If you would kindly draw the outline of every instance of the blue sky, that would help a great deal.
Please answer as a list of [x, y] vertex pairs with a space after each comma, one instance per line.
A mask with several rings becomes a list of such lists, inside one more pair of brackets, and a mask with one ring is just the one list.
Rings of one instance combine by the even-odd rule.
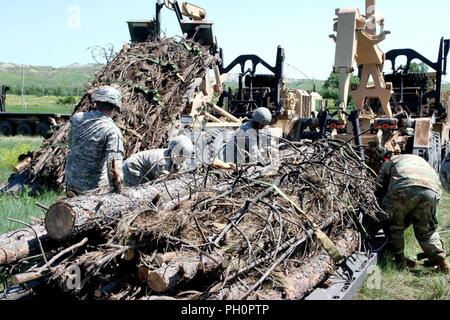
[[[154, 0], [46, 0], [32, 1], [17, 0], [2, 2], [0, 25], [2, 31], [0, 61], [37, 65], [65, 66], [76, 62], [81, 63], [93, 62], [88, 47], [104, 46], [111, 42], [117, 50], [129, 40], [128, 29], [125, 22], [130, 19], [148, 19], [154, 16]], [[274, 64], [277, 45], [282, 45], [286, 50], [287, 62], [306, 73], [310, 78], [323, 79], [330, 73], [334, 59], [334, 44], [327, 36], [332, 33], [332, 25], [336, 7], [358, 7], [364, 12], [364, 0], [270, 0], [228, 0], [224, 1], [210, 0], [189, 0], [207, 9], [210, 20], [215, 21], [215, 31], [220, 46], [224, 49], [226, 62], [231, 62], [238, 54], [251, 53], [257, 54], [270, 63]], [[417, 0], [402, 1], [378, 0], [378, 9], [383, 12], [386, 18], [386, 28], [392, 33], [381, 47], [385, 50], [396, 48], [411, 47], [436, 61], [439, 39], [443, 36], [450, 37], [450, 0], [430, 0], [426, 2]], [[163, 15], [163, 28], [167, 35], [179, 34], [177, 21], [173, 12], [166, 10]], [[292, 68], [286, 66], [287, 76], [303, 79], [303, 76]], [[77, 7], [80, 11], [79, 25], [71, 19]]]

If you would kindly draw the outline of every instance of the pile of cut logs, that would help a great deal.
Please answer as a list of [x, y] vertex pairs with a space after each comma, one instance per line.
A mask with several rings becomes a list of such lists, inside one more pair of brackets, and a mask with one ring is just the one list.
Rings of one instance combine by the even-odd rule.
[[302, 299], [331, 274], [370, 237], [372, 228], [384, 216], [373, 193], [376, 185], [374, 175], [365, 165], [360, 163], [351, 147], [332, 141], [304, 142], [296, 144], [285, 142], [280, 160], [268, 167], [246, 166], [227, 171], [206, 167], [195, 168], [133, 189], [127, 189], [121, 194], [92, 194], [60, 201], [48, 209], [43, 225], [0, 237], [0, 274], [6, 275], [3, 298], [44, 297], [55, 295], [88, 300], [97, 299], [130, 300], [213, 299]]

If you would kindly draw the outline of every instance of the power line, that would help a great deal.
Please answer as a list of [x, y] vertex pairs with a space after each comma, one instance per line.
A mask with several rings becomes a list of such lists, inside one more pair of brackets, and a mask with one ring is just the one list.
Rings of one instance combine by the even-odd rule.
[[287, 64], [287, 65], [300, 73], [309, 80], [314, 81], [311, 78], [306, 75], [303, 71], [296, 67], [288, 63]]

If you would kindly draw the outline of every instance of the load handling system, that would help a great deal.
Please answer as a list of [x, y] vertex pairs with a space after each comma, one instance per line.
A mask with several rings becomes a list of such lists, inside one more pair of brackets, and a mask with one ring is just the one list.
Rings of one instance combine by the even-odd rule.
[[[443, 157], [449, 149], [449, 118], [450, 102], [447, 95], [442, 92], [442, 77], [446, 74], [450, 40], [441, 39], [437, 62], [433, 62], [411, 49], [392, 50], [385, 54], [378, 45], [391, 33], [384, 29], [384, 17], [376, 13], [376, 0], [366, 0], [366, 16], [361, 15], [358, 9], [337, 9], [334, 27], [335, 34], [330, 36], [336, 43], [334, 71], [339, 77], [340, 104], [338, 113], [329, 115], [325, 128], [335, 138], [352, 142], [359, 150], [361, 157], [377, 172], [385, 155], [413, 154], [423, 157], [439, 172]], [[419, 61], [433, 72], [415, 72], [411, 67], [413, 61]], [[360, 82], [358, 86], [350, 86], [350, 79], [355, 71], [358, 71]], [[384, 74], [385, 64], [389, 60], [392, 65], [392, 74]], [[397, 59], [404, 56], [407, 60], [406, 66], [397, 66]], [[354, 106], [349, 108], [349, 95], [353, 98]]]

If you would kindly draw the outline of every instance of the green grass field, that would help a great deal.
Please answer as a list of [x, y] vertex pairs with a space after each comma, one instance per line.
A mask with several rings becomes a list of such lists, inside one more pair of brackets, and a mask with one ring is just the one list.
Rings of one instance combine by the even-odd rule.
[[74, 109], [75, 105], [60, 105], [56, 103], [60, 97], [52, 96], [45, 96], [41, 97], [33, 96], [23, 96], [26, 103], [26, 108], [22, 106], [22, 101], [20, 96], [16, 95], [8, 95], [6, 101], [6, 108], [7, 112], [30, 113], [45, 113], [68, 114], [72, 114]]

